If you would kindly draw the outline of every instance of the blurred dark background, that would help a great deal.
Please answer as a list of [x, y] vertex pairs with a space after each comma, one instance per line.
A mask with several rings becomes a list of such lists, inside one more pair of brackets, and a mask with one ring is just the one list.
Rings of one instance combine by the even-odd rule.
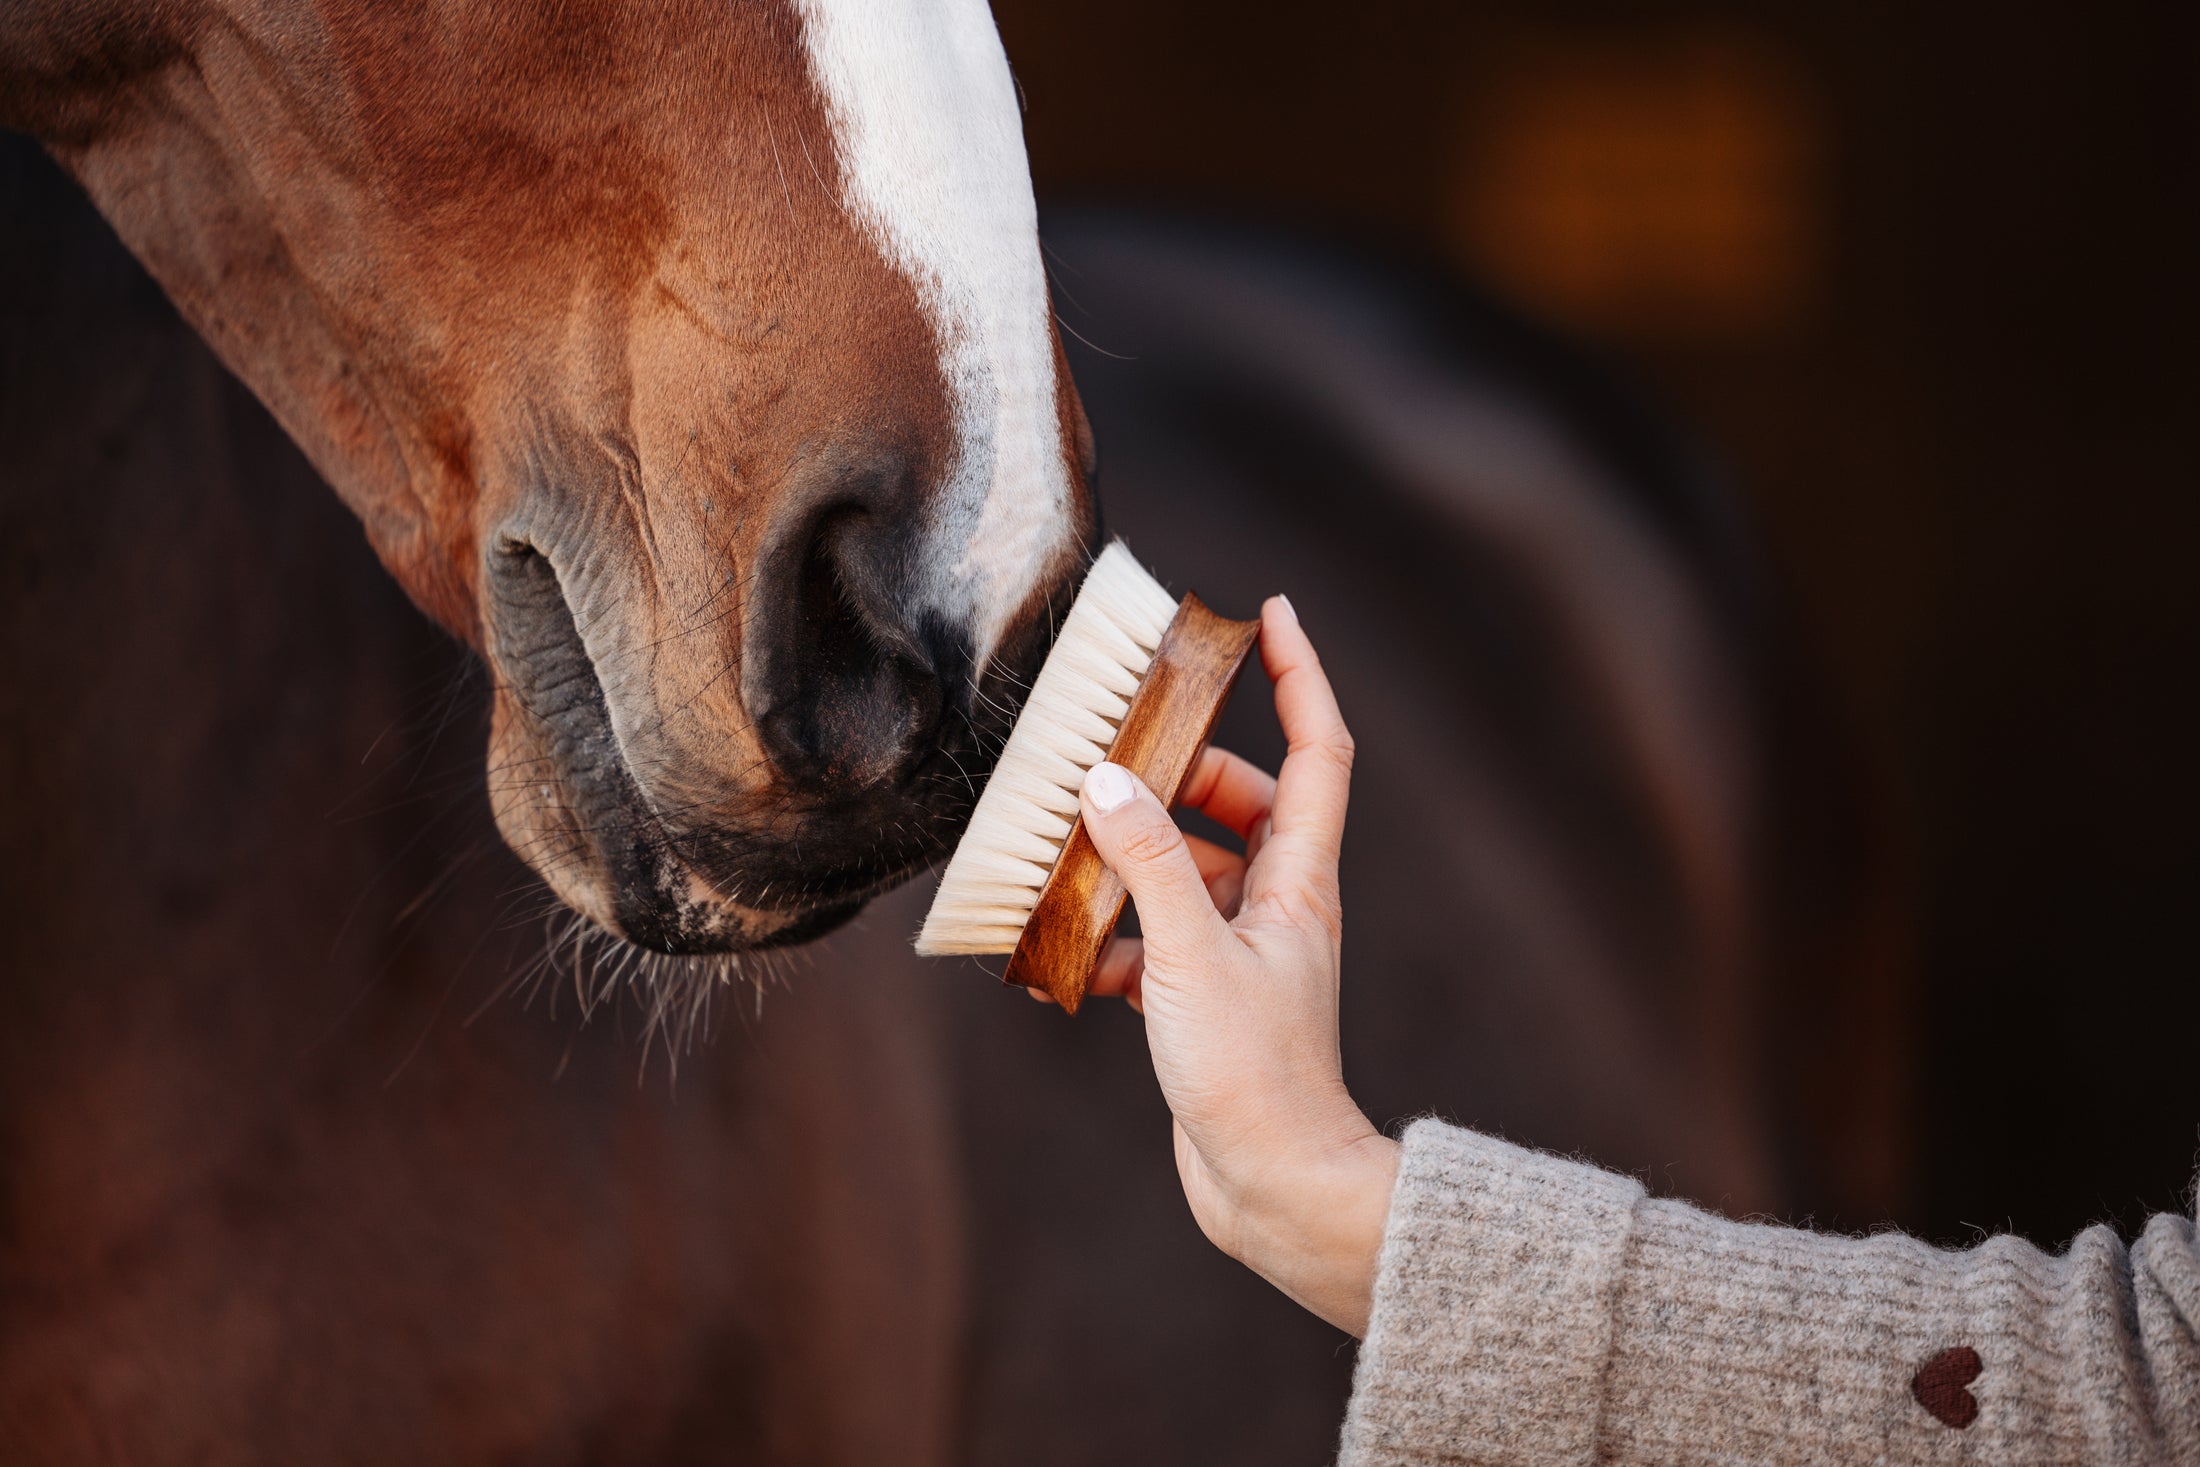
[[2191, 9], [2121, 0], [2039, 14], [1988, 5], [1551, 3], [999, 0], [995, 9], [1026, 99], [1031, 159], [1042, 201], [1153, 202], [1363, 235], [1456, 263], [1630, 370], [1725, 459], [1878, 788], [1912, 989], [1911, 1154], [1886, 1214], [1945, 1242], [2002, 1226], [2058, 1242], [2089, 1221], [2179, 1205], [2200, 1143], [2190, 1052], [2200, 1021], [2194, 914], [2200, 642], [2200, 499], [2189, 437], [2196, 399], [2194, 259], [2200, 259], [2200, 56]]

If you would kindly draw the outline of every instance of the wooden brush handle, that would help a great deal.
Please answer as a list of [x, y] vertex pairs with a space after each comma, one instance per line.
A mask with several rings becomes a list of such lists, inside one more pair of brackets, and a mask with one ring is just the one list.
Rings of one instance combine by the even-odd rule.
[[[1217, 616], [1194, 595], [1187, 594], [1159, 643], [1153, 659], [1108, 750], [1107, 759], [1137, 774], [1166, 806], [1174, 806], [1260, 630], [1258, 621], [1236, 621]], [[1119, 878], [1101, 860], [1080, 818], [1074, 824], [1004, 973], [1004, 982], [1045, 990], [1066, 1012], [1074, 1013], [1083, 999], [1090, 974], [1121, 914], [1127, 894]]]

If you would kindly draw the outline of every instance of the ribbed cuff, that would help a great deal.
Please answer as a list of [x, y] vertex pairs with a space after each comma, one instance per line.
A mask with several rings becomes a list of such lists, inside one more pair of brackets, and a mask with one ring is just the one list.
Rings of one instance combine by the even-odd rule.
[[1619, 1285], [1642, 1187], [1631, 1179], [1424, 1119], [1408, 1129], [1381, 1252], [1369, 1329], [1361, 1350], [1341, 1447], [1340, 1464], [1586, 1463], [1594, 1458]]

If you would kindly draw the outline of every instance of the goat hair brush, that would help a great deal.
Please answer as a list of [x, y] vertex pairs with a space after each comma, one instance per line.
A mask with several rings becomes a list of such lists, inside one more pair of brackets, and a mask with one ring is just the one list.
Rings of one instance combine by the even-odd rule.
[[1094, 965], [1126, 902], [1125, 888], [1101, 860], [1079, 820], [1079, 791], [1086, 772], [1105, 758], [1136, 773], [1165, 804], [1174, 804], [1258, 635], [1259, 622], [1222, 619], [1191, 594], [1178, 603], [1117, 540], [1103, 550], [1087, 574], [948, 866], [914, 946], [923, 955], [1011, 953], [1003, 981], [1043, 990], [1071, 1014], [1078, 1008]]

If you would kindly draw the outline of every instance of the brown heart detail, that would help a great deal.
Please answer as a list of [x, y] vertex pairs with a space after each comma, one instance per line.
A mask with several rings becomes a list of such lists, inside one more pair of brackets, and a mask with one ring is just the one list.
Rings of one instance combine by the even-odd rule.
[[1978, 1378], [1984, 1366], [1976, 1349], [1965, 1346], [1947, 1349], [1924, 1363], [1913, 1376], [1910, 1389], [1916, 1400], [1940, 1422], [1957, 1430], [1972, 1425], [1979, 1412], [1979, 1402], [1966, 1387]]

